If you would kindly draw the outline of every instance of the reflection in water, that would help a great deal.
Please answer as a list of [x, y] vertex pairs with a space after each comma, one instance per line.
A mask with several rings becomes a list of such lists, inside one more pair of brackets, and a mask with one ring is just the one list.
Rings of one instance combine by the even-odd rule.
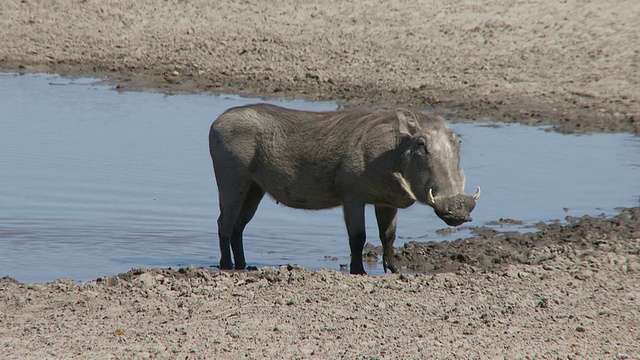
[[[210, 122], [227, 108], [259, 101], [235, 96], [183, 95], [170, 96], [147, 93], [119, 93], [88, 79], [70, 80], [51, 75], [26, 75], [0, 74], [0, 205], [0, 276], [8, 275], [25, 282], [49, 281], [61, 277], [86, 280], [139, 267], [209, 266], [218, 262], [216, 219], [218, 214], [216, 188], [208, 152], [207, 136]], [[479, 183], [484, 193], [473, 215], [472, 227], [507, 217], [528, 223], [584, 214], [614, 214], [616, 206], [637, 206], [640, 193], [640, 138], [622, 134], [600, 134], [589, 136], [565, 136], [516, 125], [493, 128], [458, 122], [451, 127], [463, 136], [463, 165], [471, 193]], [[245, 233], [245, 248], [249, 265], [261, 267], [295, 262], [307, 267], [339, 269], [339, 263], [348, 263], [349, 249], [340, 209], [313, 212], [287, 209], [266, 198]], [[399, 213], [398, 246], [408, 240], [454, 239], [466, 233], [438, 236], [436, 230], [446, 227], [427, 206], [416, 205]], [[313, 110], [334, 110], [336, 104], [295, 101], [272, 101], [283, 106]], [[367, 211], [369, 241], [377, 246], [379, 242], [372, 208]], [[367, 268], [368, 273], [381, 274], [381, 266]]]

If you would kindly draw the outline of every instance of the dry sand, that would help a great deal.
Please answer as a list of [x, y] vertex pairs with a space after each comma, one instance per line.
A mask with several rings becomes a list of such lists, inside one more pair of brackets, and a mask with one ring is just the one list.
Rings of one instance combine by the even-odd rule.
[[[551, 125], [565, 132], [618, 131], [640, 133], [640, 1], [501, 1], [375, 2], [219, 1], [4, 1], [0, 2], [0, 70], [109, 77], [122, 89], [173, 92], [228, 92], [258, 95], [336, 100], [344, 104], [393, 105], [399, 103], [434, 108], [451, 117]], [[371, 277], [351, 276], [331, 271], [310, 271], [293, 266], [247, 272], [218, 272], [205, 269], [135, 270], [117, 277], [105, 277], [80, 285], [63, 279], [49, 284], [19, 284], [7, 277], [0, 281], [0, 358], [319, 358], [576, 358], [639, 359], [640, 351], [640, 210], [634, 207], [611, 219], [587, 217], [569, 220], [568, 225], [546, 224], [533, 234], [523, 235], [478, 229], [476, 238], [450, 243], [409, 244], [395, 251], [405, 267], [429, 273]]]
[[634, 0], [590, 1], [513, 1], [509, 0], [408, 2], [392, 1], [340, 2], [324, 0], [312, 2], [286, 1], [276, 4], [260, 1], [118, 1], [69, 1], [5, 0], [0, 5], [0, 69], [7, 71], [50, 71], [67, 74], [119, 77], [123, 88], [153, 89], [168, 92], [217, 91], [263, 95], [330, 99], [348, 103], [407, 104], [458, 112], [457, 117], [555, 125], [565, 131], [640, 131], [640, 2]]

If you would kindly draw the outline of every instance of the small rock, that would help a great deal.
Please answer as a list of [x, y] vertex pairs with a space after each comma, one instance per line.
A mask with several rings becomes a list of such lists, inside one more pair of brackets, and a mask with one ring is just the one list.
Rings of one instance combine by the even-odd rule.
[[588, 279], [589, 277], [588, 275], [582, 274], [577, 274], [573, 276], [575, 277], [574, 278], [578, 280], [584, 281]]
[[539, 303], [535, 306], [543, 309], [545, 309], [549, 307], [549, 302], [547, 298], [543, 298], [538, 302]]

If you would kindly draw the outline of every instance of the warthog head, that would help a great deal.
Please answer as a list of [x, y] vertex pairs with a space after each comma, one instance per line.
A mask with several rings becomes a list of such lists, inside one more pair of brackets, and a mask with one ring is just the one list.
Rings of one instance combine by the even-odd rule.
[[432, 207], [437, 215], [446, 223], [451, 226], [457, 226], [472, 220], [470, 214], [475, 207], [477, 201], [480, 196], [479, 186], [474, 195], [464, 194], [465, 178], [463, 171], [459, 169], [460, 155], [460, 140], [458, 136], [447, 128], [446, 124], [442, 118], [398, 108], [396, 112], [400, 126], [400, 133], [407, 149], [404, 155], [404, 162], [403, 177], [408, 181], [408, 185], [417, 200]]

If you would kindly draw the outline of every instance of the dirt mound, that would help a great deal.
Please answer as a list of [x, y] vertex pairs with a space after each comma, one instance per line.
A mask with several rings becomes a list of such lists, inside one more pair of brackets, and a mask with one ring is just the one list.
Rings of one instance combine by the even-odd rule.
[[[396, 257], [400, 265], [416, 271], [427, 272], [439, 272], [462, 271], [502, 270], [513, 264], [539, 265], [560, 255], [570, 257], [577, 255], [570, 253], [578, 251], [583, 257], [596, 252], [605, 258], [608, 253], [636, 256], [640, 254], [640, 208], [623, 209], [620, 214], [612, 218], [584, 216], [579, 218], [567, 217], [565, 226], [559, 222], [547, 224], [541, 223], [536, 225], [539, 231], [526, 233], [512, 232], [500, 232], [486, 227], [474, 229], [476, 236], [451, 242], [410, 242], [396, 250]], [[382, 247], [377, 247], [375, 252], [382, 254]]]

